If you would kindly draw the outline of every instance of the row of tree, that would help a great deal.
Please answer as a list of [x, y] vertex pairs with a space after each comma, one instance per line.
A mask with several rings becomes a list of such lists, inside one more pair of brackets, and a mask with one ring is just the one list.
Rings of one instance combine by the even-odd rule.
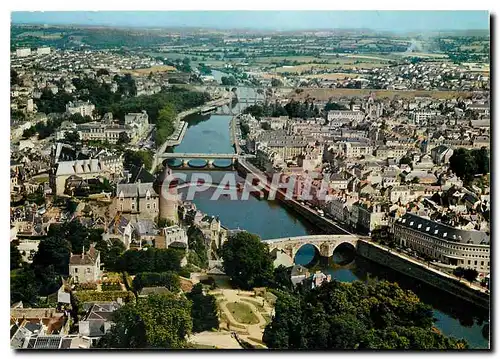
[[457, 340], [443, 335], [433, 328], [433, 313], [431, 307], [421, 302], [414, 293], [401, 289], [397, 284], [381, 281], [343, 283], [332, 281], [314, 289], [303, 287], [295, 293], [277, 291], [278, 297], [275, 308], [275, 315], [264, 331], [263, 341], [271, 349], [317, 349], [321, 350], [342, 349], [378, 350], [391, 349], [407, 350], [466, 349], [469, 345], [463, 340]]
[[244, 113], [250, 114], [258, 119], [265, 117], [272, 117], [287, 116], [291, 118], [303, 118], [303, 119], [320, 116], [320, 111], [317, 105], [315, 105], [313, 101], [307, 100], [303, 102], [292, 100], [284, 106], [277, 102], [273, 103], [259, 104], [248, 106], [244, 111]]
[[125, 348], [129, 349], [148, 348], [157, 348], [180, 349], [189, 347], [186, 339], [192, 333], [215, 329], [219, 328], [216, 300], [214, 296], [203, 293], [202, 285], [198, 283], [187, 295], [170, 293], [159, 295], [151, 295], [144, 299], [139, 298], [137, 302], [131, 302], [126, 304], [113, 313], [113, 319], [114, 325], [111, 329], [98, 343], [99, 348]]

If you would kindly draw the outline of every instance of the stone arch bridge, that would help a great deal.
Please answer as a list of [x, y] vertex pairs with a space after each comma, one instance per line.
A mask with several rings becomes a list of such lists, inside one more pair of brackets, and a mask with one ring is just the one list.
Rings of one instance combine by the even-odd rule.
[[310, 244], [314, 246], [322, 257], [331, 257], [338, 246], [345, 243], [351, 244], [354, 248], [357, 248], [357, 243], [360, 237], [353, 235], [311, 235], [309, 236], [304, 236], [280, 238], [278, 239], [265, 240], [269, 247], [270, 252], [277, 249], [285, 253], [294, 260], [296, 254], [301, 247], [307, 244]]

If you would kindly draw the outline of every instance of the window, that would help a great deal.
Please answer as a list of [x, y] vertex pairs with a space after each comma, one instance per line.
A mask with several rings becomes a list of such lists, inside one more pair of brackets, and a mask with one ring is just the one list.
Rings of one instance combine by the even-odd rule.
[[74, 273], [78, 273], [78, 268], [74, 268]]
[[481, 266], [484, 266], [484, 261], [481, 261]]
[[472, 264], [471, 263], [471, 260], [468, 260], [468, 265]]
[[90, 273], [91, 271], [90, 267], [89, 269], [88, 267], [86, 270], [86, 273]]
[[477, 266], [477, 261], [478, 260], [474, 261], [474, 265]]
[[146, 207], [148, 208], [146, 209], [150, 209], [150, 203], [147, 203]]

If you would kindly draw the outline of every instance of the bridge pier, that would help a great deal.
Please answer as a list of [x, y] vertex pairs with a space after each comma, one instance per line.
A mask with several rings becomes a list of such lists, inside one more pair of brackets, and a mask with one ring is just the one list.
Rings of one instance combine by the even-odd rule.
[[189, 165], [188, 166], [189, 160], [190, 159], [182, 159], [182, 163], [181, 167], [183, 168], [187, 168]]
[[341, 244], [348, 243], [356, 248], [358, 240], [358, 236], [352, 235], [328, 235], [317, 235], [293, 237], [274, 239], [265, 241], [269, 246], [270, 251], [277, 249], [281, 251], [290, 257], [294, 261], [297, 253], [301, 247], [307, 244], [313, 245], [318, 253], [321, 261], [329, 261], [337, 247]]

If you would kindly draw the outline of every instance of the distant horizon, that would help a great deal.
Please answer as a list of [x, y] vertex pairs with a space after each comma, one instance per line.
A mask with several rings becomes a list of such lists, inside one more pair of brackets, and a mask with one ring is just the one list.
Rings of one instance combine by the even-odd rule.
[[158, 29], [165, 28], [182, 28], [220, 30], [263, 31], [324, 31], [347, 30], [362, 30], [398, 33], [427, 32], [474, 31], [489, 31], [489, 11], [315, 11], [241, 11], [159, 11], [155, 12], [145, 11], [85, 11], [11, 12], [11, 25], [67, 26]]

